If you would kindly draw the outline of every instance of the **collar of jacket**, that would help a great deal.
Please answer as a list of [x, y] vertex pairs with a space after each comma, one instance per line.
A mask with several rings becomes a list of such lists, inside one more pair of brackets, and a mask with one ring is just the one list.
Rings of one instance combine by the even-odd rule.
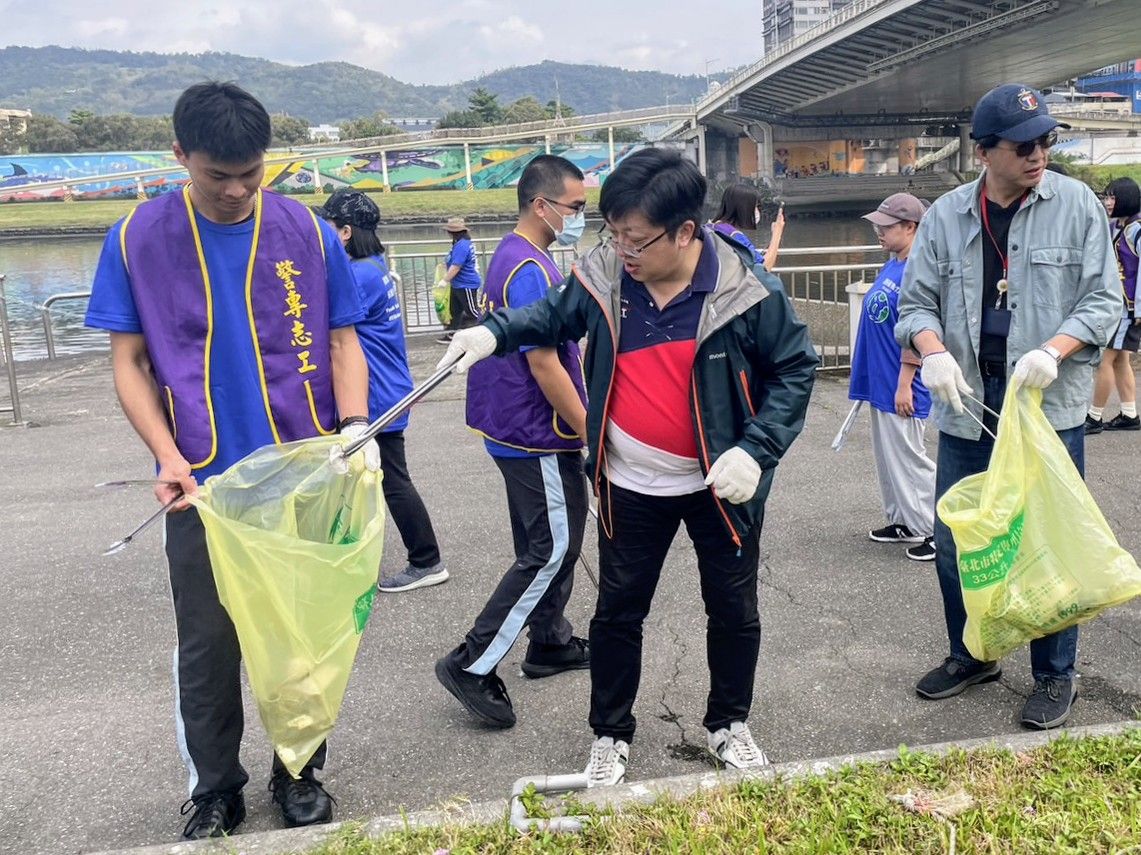
[[[702, 228], [703, 241], [712, 241], [718, 265], [716, 290], [706, 295], [697, 329], [696, 340], [697, 347], [711, 335], [771, 293], [752, 272], [752, 259], [748, 252], [726, 237], [707, 226]], [[608, 307], [616, 334], [620, 321], [619, 301], [623, 262], [611, 246], [602, 244], [589, 251], [575, 263], [574, 270], [579, 280], [601, 305]]]
[[[980, 208], [981, 192], [986, 175], [985, 169], [976, 180], [954, 192], [959, 192], [963, 194], [958, 201], [957, 209], [960, 214], [971, 214], [981, 221], [981, 212]], [[1046, 170], [1041, 181], [1030, 190], [1026, 204], [1031, 204], [1039, 198], [1046, 199], [1052, 198], [1055, 194], [1056, 190], [1054, 182], [1060, 178], [1056, 173]]]

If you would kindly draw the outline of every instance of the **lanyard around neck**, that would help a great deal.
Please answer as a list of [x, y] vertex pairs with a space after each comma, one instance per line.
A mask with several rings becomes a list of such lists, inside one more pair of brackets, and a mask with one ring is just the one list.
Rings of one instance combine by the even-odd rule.
[[[1009, 267], [1009, 256], [999, 244], [990, 227], [985, 185], [981, 192], [981, 216], [984, 228], [1000, 260], [1002, 271], [1000, 281], [1001, 286], [1008, 285], [1007, 279]], [[1028, 190], [1018, 200], [1019, 209], [1028, 195]], [[999, 291], [1006, 291], [1005, 287], [1000, 287]]]

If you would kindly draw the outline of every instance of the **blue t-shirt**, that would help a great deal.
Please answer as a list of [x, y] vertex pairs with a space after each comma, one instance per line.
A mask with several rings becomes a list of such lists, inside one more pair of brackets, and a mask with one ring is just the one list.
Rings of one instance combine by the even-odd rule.
[[474, 247], [471, 240], [467, 238], [461, 238], [453, 246], [447, 257], [446, 267], [459, 266], [460, 270], [452, 280], [452, 286], [459, 289], [478, 289], [483, 282], [477, 268]]
[[714, 229], [728, 237], [751, 252], [754, 258], [756, 264], [764, 264], [764, 252], [757, 249], [748, 237], [741, 231], [737, 229], [730, 224], [722, 222], [714, 223]]
[[[198, 481], [220, 473], [251, 452], [274, 441], [264, 405], [245, 298], [245, 281], [254, 227], [252, 219], [231, 226], [214, 223], [195, 212], [212, 288], [214, 331], [210, 371], [210, 387], [217, 430], [218, 452], [209, 465], [193, 471]], [[139, 334], [143, 332], [120, 249], [119, 236], [122, 224], [119, 220], [108, 233], [99, 259], [85, 321], [87, 326], [114, 332]], [[330, 328], [351, 326], [364, 318], [348, 259], [332, 226], [319, 220], [325, 252]]]
[[[545, 273], [538, 263], [525, 263], [518, 268], [505, 287], [507, 305], [511, 308], [521, 307], [540, 300], [544, 298], [550, 285]], [[543, 455], [507, 446], [485, 438], [485, 446], [489, 454], [495, 457], [508, 458], [517, 458], [538, 457]], [[518, 350], [522, 353], [532, 350], [534, 346], [521, 346]]]
[[[367, 362], [369, 374], [369, 418], [375, 420], [413, 389], [413, 381], [409, 370], [401, 309], [397, 287], [383, 256], [377, 255], [369, 258], [352, 260], [351, 265], [361, 302], [365, 312], [365, 319], [355, 326]], [[403, 431], [409, 422], [406, 410], [385, 432]]]
[[[898, 319], [898, 298], [906, 261], [892, 258], [881, 268], [873, 285], [864, 298], [851, 367], [849, 399], [866, 401], [882, 412], [895, 413], [895, 394], [898, 383], [902, 351], [894, 336], [894, 329]], [[917, 371], [912, 381], [914, 418], [927, 418], [930, 411], [930, 394], [922, 382]]]

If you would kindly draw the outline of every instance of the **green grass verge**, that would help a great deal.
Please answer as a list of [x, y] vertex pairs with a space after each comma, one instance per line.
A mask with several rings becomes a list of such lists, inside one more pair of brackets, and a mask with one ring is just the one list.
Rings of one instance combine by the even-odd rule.
[[[958, 853], [1141, 853], [1141, 728], [1120, 736], [1074, 739], [1063, 735], [1048, 746], [1022, 754], [991, 749], [934, 756], [901, 749], [897, 759], [887, 764], [861, 764], [821, 776], [780, 781], [749, 781], [682, 800], [662, 799], [651, 806], [631, 808], [617, 816], [597, 813], [581, 834], [517, 834], [507, 825], [410, 829], [369, 840], [357, 828], [346, 828], [309, 855], [494, 855], [518, 853], [641, 855], [647, 853], [708, 853], [714, 855], [749, 853], [943, 853], [951, 851], [952, 824]], [[545, 815], [552, 806], [534, 797], [524, 800], [533, 815]], [[912, 794], [913, 806], [908, 808], [891, 797]], [[572, 803], [569, 810], [580, 813], [584, 806]]]
[[[381, 207], [383, 221], [416, 220], [443, 220], [450, 216], [478, 217], [487, 216], [510, 218], [517, 213], [516, 189], [512, 188], [501, 189], [462, 191], [416, 191], [389, 193], [368, 193]], [[61, 201], [8, 203], [0, 204], [0, 230], [31, 229], [108, 228], [138, 204], [135, 200], [93, 200], [67, 203]], [[597, 210], [599, 188], [587, 188], [588, 205]], [[324, 197], [299, 195], [291, 197], [307, 204], [318, 204]]]

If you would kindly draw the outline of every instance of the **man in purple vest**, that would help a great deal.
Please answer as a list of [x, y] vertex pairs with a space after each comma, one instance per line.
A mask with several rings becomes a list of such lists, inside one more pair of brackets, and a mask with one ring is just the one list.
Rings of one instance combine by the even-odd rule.
[[[484, 361], [470, 371], [467, 392], [467, 425], [484, 437], [486, 448], [504, 477], [516, 557], [460, 645], [437, 661], [435, 671], [440, 682], [474, 716], [491, 727], [509, 728], [517, 721], [510, 699], [496, 668], [526, 625], [531, 638], [521, 670], [533, 679], [589, 666], [588, 642], [575, 636], [563, 613], [572, 589], [574, 567], [580, 552], [588, 504], [582, 457], [586, 401], [578, 342], [568, 341], [556, 347], [532, 347]], [[485, 285], [487, 311], [530, 304], [544, 298], [549, 288], [564, 278], [546, 249], [555, 241], [567, 247], [577, 242], [584, 229], [585, 196], [583, 174], [568, 159], [542, 154], [528, 163], [517, 185], [520, 214], [515, 230], [503, 238], [488, 267]]]
[[[270, 117], [257, 99], [233, 84], [210, 82], [189, 87], [179, 98], [173, 113], [174, 153], [191, 177], [187, 187], [143, 203], [109, 231], [97, 269], [86, 324], [109, 331], [116, 392], [126, 416], [157, 461], [156, 498], [164, 503], [182, 493], [193, 494], [201, 480], [220, 473], [260, 446], [334, 433], [357, 438], [367, 423], [368, 370], [353, 325], [364, 317], [348, 261], [332, 228], [299, 203], [261, 189], [265, 153], [271, 141]], [[184, 837], [192, 839], [230, 834], [246, 817], [242, 789], [249, 777], [238, 759], [243, 726], [239, 645], [231, 620], [219, 600], [198, 511], [183, 504], [167, 515], [165, 543], [178, 636], [174, 661], [177, 737], [190, 778]], [[315, 776], [327, 753], [323, 744], [296, 781], [274, 756], [270, 789], [289, 827], [330, 821], [332, 801]], [[362, 449], [368, 469], [379, 469], [379, 448], [371, 442]]]

